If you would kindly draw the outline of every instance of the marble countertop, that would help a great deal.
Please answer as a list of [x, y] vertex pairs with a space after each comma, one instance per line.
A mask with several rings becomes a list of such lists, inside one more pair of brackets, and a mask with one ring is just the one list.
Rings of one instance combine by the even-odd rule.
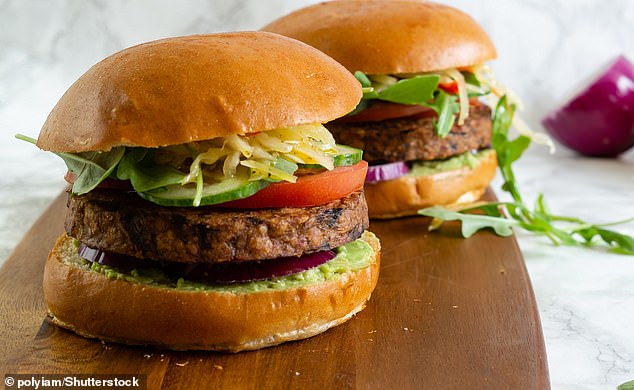
[[[314, 1], [277, 1], [237, 0], [232, 2], [212, 1], [155, 2], [97, 1], [74, 2], [61, 0], [48, 3], [0, 0], [0, 200], [0, 264], [6, 259], [29, 227], [66, 185], [62, 178], [66, 168], [60, 159], [12, 138], [17, 131], [35, 137], [51, 108], [70, 84], [94, 62], [124, 47], [159, 37], [226, 30], [256, 29], [277, 16]], [[617, 255], [598, 250], [553, 246], [546, 240], [518, 231], [517, 236], [533, 284], [544, 331], [551, 381], [553, 389], [615, 389], [617, 385], [634, 378], [634, 257]], [[466, 1], [454, 0], [445, 2], [466, 10], [486, 28], [498, 47], [499, 59], [492, 64], [499, 78], [523, 98], [526, 108], [523, 116], [533, 128], [540, 129], [539, 119], [596, 69], [622, 53], [634, 59], [634, 6], [630, 0], [586, 0], [572, 3], [561, 0], [488, 0]], [[543, 147], [533, 145], [516, 166], [518, 181], [525, 198], [532, 201], [542, 191], [553, 211], [598, 223], [634, 217], [634, 150], [616, 159], [593, 159], [581, 157], [561, 147], [552, 155]], [[621, 232], [634, 235], [634, 223], [617, 227]], [[500, 181], [497, 177], [492, 186], [500, 194]]]

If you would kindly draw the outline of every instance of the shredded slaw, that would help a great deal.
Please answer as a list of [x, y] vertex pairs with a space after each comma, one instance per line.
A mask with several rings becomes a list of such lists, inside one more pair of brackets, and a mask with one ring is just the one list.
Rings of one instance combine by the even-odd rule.
[[192, 145], [195, 150], [195, 156], [189, 168], [189, 172], [181, 182], [182, 185], [198, 182], [202, 176], [221, 180], [234, 177], [241, 166], [250, 169], [250, 181], [266, 179], [295, 182], [297, 178], [292, 172], [288, 172], [275, 166], [276, 159], [281, 158], [294, 163], [307, 164], [318, 164], [329, 170], [334, 168], [333, 158], [336, 153], [335, 140], [327, 129], [320, 124], [311, 124], [285, 128], [281, 128], [251, 135], [230, 135], [226, 137], [208, 142], [203, 142]]

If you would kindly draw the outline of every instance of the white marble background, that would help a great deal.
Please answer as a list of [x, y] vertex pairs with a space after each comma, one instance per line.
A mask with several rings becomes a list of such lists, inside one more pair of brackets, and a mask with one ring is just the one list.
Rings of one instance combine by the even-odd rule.
[[[257, 29], [279, 15], [315, 1], [307, 0], [186, 0], [182, 1], [68, 0], [0, 0], [0, 264], [5, 260], [31, 224], [63, 187], [64, 164], [60, 160], [13, 139], [13, 133], [21, 132], [35, 137], [51, 108], [70, 84], [91, 65], [115, 51], [140, 42], [169, 36], [218, 31]], [[535, 290], [545, 334], [551, 380], [553, 389], [615, 389], [618, 384], [634, 378], [634, 258], [575, 248], [553, 248], [546, 241], [520, 233], [518, 237]], [[445, 0], [450, 4], [467, 11], [485, 27], [498, 47], [499, 59], [491, 63], [499, 78], [523, 98], [526, 108], [524, 118], [536, 129], [540, 129], [539, 119], [598, 69], [622, 52], [634, 61], [634, 0]], [[634, 216], [634, 150], [617, 159], [603, 160], [581, 158], [560, 147], [555, 155], [549, 155], [543, 148], [533, 147], [518, 164], [517, 173], [526, 199], [533, 199], [540, 192], [545, 192], [553, 211], [601, 222]], [[634, 235], [634, 223], [622, 227], [622, 231]]]

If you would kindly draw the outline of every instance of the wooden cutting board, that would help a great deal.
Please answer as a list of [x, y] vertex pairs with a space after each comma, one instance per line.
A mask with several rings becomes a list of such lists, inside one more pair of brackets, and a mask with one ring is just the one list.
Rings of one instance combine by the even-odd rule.
[[53, 326], [46, 321], [41, 286], [43, 265], [48, 252], [62, 229], [66, 199], [63, 193], [40, 218], [22, 240], [0, 271], [0, 373], [64, 373], [146, 374], [149, 389], [239, 388], [260, 389], [298, 388], [413, 389], [548, 389], [549, 381], [543, 337], [533, 292], [521, 254], [514, 238], [502, 238], [483, 231], [468, 239], [460, 238], [455, 224], [433, 233], [427, 232], [427, 219], [407, 218], [389, 221], [372, 221], [371, 228], [381, 239], [383, 247], [381, 273], [377, 287], [366, 309], [348, 322], [313, 338], [258, 351], [235, 354], [161, 351], [149, 348], [119, 346], [87, 340]]

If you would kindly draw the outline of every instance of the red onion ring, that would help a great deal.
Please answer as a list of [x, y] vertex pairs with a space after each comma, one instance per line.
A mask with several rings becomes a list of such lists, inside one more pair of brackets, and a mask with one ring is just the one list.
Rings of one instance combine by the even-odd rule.
[[619, 155], [634, 146], [634, 65], [624, 57], [620, 55], [600, 76], [578, 95], [562, 107], [552, 112], [543, 119], [542, 124], [554, 138], [562, 144], [584, 155], [600, 157], [611, 157]]
[[191, 272], [183, 276], [189, 280], [227, 284], [271, 279], [275, 277], [279, 277], [301, 272], [316, 267], [333, 259], [336, 255], [333, 251], [327, 250], [317, 252], [303, 255], [299, 257], [287, 257], [261, 261], [237, 262], [228, 262], [217, 264], [202, 271], [198, 270]]
[[316, 267], [333, 259], [337, 254], [330, 250], [326, 250], [303, 255], [299, 257], [284, 257], [260, 261], [234, 262], [228, 262], [213, 264], [165, 263], [144, 259], [140, 259], [130, 256], [107, 252], [91, 248], [82, 243], [78, 249], [79, 256], [89, 261], [117, 268], [128, 272], [134, 269], [141, 270], [156, 267], [160, 267], [169, 278], [175, 280], [182, 278], [193, 281], [201, 282], [226, 284], [270, 279], [297, 273]]
[[401, 177], [409, 173], [409, 168], [407, 164], [403, 161], [396, 162], [369, 166], [365, 181], [368, 183], [391, 180]]

